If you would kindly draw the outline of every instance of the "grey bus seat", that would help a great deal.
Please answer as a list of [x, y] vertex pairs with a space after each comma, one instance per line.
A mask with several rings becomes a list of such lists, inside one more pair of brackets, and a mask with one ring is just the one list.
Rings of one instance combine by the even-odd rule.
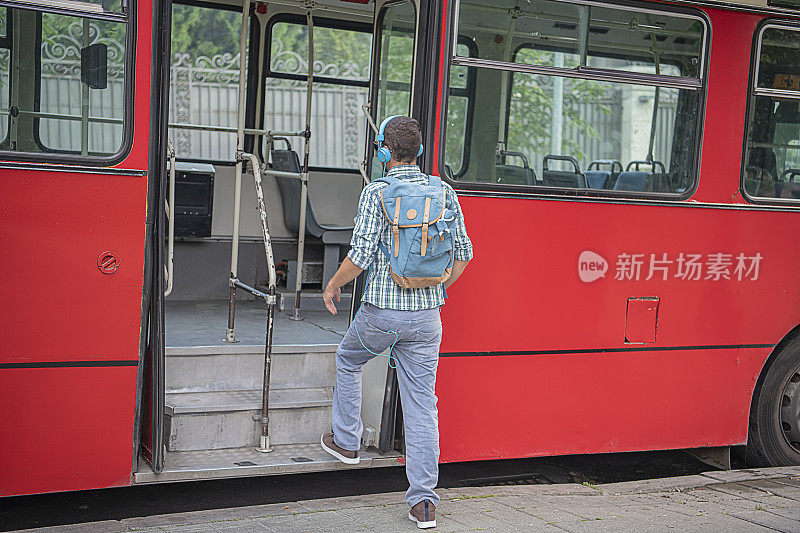
[[[595, 160], [590, 163], [586, 172], [584, 172], [589, 187], [595, 189], [607, 189], [613, 187], [616, 178], [623, 170], [621, 162], [617, 160], [603, 159], [605, 160]], [[606, 166], [610, 168], [607, 170], [600, 169]]]
[[[570, 156], [548, 155], [543, 158], [543, 165], [542, 174], [544, 185], [552, 187], [573, 188], [588, 188], [586, 176], [580, 172], [577, 160]], [[570, 171], [552, 170], [548, 169], [548, 161], [566, 161], [572, 164], [574, 171]]]
[[[306, 212], [306, 233], [321, 239], [324, 245], [323, 272], [322, 288], [326, 285], [338, 268], [340, 253], [343, 246], [349, 245], [352, 237], [353, 226], [342, 226], [319, 223], [315, 216], [312, 203], [308, 200]], [[275, 179], [281, 196], [284, 224], [291, 233], [299, 234], [299, 226], [301, 191], [300, 179], [276, 176]], [[286, 141], [287, 149], [273, 149], [270, 152], [273, 170], [295, 173], [300, 173], [301, 169], [297, 153], [292, 150], [288, 140], [282, 139]]]
[[[524, 185], [532, 185], [536, 184], [536, 179], [535, 172], [530, 167], [527, 158], [523, 153], [515, 151], [500, 150], [499, 153], [501, 160], [495, 165], [495, 174], [497, 183]], [[510, 165], [506, 164], [506, 157], [516, 157], [522, 160], [522, 166]]]

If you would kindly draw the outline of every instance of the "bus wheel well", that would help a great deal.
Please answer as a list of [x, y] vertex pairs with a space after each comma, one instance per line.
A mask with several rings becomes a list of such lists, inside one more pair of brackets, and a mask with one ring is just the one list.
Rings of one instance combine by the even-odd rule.
[[748, 418], [747, 444], [743, 451], [747, 462], [753, 466], [784, 466], [800, 464], [800, 430], [797, 426], [800, 392], [800, 325], [797, 325], [782, 338], [770, 353], [761, 370], [753, 390]]
[[800, 324], [798, 324], [785, 335], [775, 346], [765, 362], [761, 370], [752, 394], [751, 401], [751, 413], [754, 406], [753, 403], [757, 398], [757, 394], [763, 384], [766, 375], [778, 356], [783, 350], [788, 345], [794, 340], [800, 337]]

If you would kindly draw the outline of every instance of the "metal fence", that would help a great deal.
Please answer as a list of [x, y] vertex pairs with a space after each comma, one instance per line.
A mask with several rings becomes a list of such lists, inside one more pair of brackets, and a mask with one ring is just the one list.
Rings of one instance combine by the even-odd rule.
[[[571, 123], [564, 127], [563, 137], [573, 142], [577, 146], [576, 157], [584, 171], [593, 160], [604, 159], [613, 159], [621, 161], [624, 166], [628, 163], [627, 159], [646, 160], [647, 152], [633, 153], [626, 157], [622, 139], [624, 111], [621, 93], [617, 90], [612, 99], [601, 102], [583, 102], [571, 104], [583, 121], [591, 126], [592, 133]], [[655, 159], [663, 163], [669, 169], [677, 109], [677, 99], [671, 95], [662, 94], [656, 116], [656, 128], [653, 153]], [[649, 129], [646, 134], [649, 140]], [[651, 110], [647, 117], [651, 117]]]
[[[177, 53], [171, 69], [169, 123], [236, 127], [238, 98], [239, 57], [226, 54], [210, 58], [202, 56], [192, 59], [189, 54]], [[355, 169], [363, 154], [367, 126], [360, 107], [367, 101], [367, 88], [316, 83], [314, 87], [312, 110], [311, 165]], [[306, 83], [289, 80], [269, 79], [265, 90], [265, 128], [275, 130], [301, 130], [305, 128], [305, 107]], [[236, 137], [235, 133], [202, 131], [171, 128], [170, 135], [179, 157], [205, 160], [232, 161], [235, 153]], [[302, 141], [295, 139], [293, 148], [302, 152]]]

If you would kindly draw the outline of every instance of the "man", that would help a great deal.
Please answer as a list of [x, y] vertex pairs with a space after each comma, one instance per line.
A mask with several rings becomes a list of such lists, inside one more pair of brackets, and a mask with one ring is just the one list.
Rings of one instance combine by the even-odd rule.
[[[409, 517], [421, 528], [435, 527], [435, 509], [440, 499], [434, 491], [438, 481], [439, 435], [435, 381], [442, 330], [439, 310], [444, 303], [445, 290], [459, 278], [472, 256], [472, 245], [467, 235], [462, 213], [454, 190], [445, 183], [446, 207], [456, 213], [454, 228], [454, 260], [451, 277], [443, 284], [424, 288], [402, 289], [391, 278], [388, 258], [379, 251], [379, 241], [389, 250], [392, 240], [391, 227], [382, 210], [379, 192], [388, 185], [383, 182], [372, 182], [364, 188], [359, 203], [350, 252], [323, 292], [326, 307], [333, 315], [337, 312], [334, 301], [340, 301], [341, 287], [369, 268], [369, 280], [362, 299], [363, 303], [337, 350], [336, 356], [337, 374], [333, 404], [333, 432], [322, 436], [321, 445], [328, 453], [348, 464], [357, 464], [363, 425], [361, 419], [361, 379], [363, 364], [392, 346], [391, 354], [396, 362], [405, 430], [406, 470], [410, 486], [406, 494], [406, 501], [411, 507]], [[418, 122], [409, 117], [395, 117], [385, 125], [383, 143], [391, 151], [391, 159], [385, 164], [385, 171], [389, 176], [419, 184], [428, 184], [428, 179], [415, 163], [423, 140]]]

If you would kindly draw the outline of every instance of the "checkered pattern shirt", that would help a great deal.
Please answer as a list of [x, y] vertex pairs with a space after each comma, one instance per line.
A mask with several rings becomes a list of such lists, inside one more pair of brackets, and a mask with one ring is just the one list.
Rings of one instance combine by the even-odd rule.
[[[389, 259], [378, 249], [378, 241], [382, 242], [386, 250], [391, 249], [391, 224], [382, 211], [379, 191], [388, 185], [382, 182], [372, 182], [363, 189], [360, 199], [350, 249], [348, 256], [355, 265], [365, 270], [369, 269], [369, 281], [362, 300], [378, 307], [397, 310], [419, 310], [437, 307], [444, 304], [445, 292], [442, 284], [424, 288], [404, 289], [398, 286], [391, 278], [389, 267]], [[455, 192], [450, 185], [443, 182], [446, 192], [446, 207], [456, 213], [456, 222], [453, 227], [454, 245], [454, 259], [467, 261], [473, 258], [473, 248], [467, 233], [462, 212]], [[423, 184], [428, 183], [428, 176], [422, 173], [417, 165], [399, 165], [390, 169], [386, 175], [416, 183]]]

